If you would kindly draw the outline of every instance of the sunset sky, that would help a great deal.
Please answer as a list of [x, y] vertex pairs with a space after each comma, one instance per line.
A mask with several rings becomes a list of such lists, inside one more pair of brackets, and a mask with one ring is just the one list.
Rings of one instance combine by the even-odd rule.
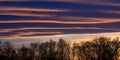
[[83, 40], [97, 37], [102, 36], [115, 37], [119, 37], [120, 35], [120, 0], [0, 0], [0, 39], [3, 40], [12, 40], [16, 39], [20, 40], [23, 39], [23, 40], [32, 38], [35, 39], [49, 39], [62, 38], [70, 40], [76, 40], [83, 39]]

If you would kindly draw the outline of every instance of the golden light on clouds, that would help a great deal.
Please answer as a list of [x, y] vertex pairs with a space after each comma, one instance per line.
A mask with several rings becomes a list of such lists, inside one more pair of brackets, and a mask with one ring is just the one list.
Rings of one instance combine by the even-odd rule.
[[[29, 17], [51, 17], [52, 15], [48, 15], [48, 14], [31, 14], [31, 13], [19, 13], [19, 12], [0, 12], [0, 15], [13, 15], [13, 16], [29, 16]], [[53, 15], [54, 16], [54, 15]]]
[[43, 12], [71, 12], [73, 10], [67, 10], [63, 9], [65, 10], [60, 9], [56, 9], [44, 8], [36, 8], [24, 7], [16, 7], [6, 6], [8, 7], [5, 6], [0, 6], [1, 7], [0, 10], [1, 11], [7, 11], [5, 12], [9, 11], [7, 12], [12, 11], [30, 11]]
[[0, 38], [15, 38], [28, 37], [35, 37], [34, 34], [44, 35], [43, 34], [47, 35], [45, 34], [50, 35], [62, 34], [62, 32], [31, 32], [27, 31], [29, 32], [19, 32], [13, 35], [7, 36], [8, 37], [4, 36], [0, 36]]
[[[117, 37], [120, 34], [118, 33], [120, 30], [119, 26], [120, 20], [120, 4], [117, 3], [117, 0], [109, 0], [111, 1], [105, 0], [56, 0], [34, 0], [34, 3], [33, 0], [0, 0], [0, 38], [5, 38], [7, 37], [12, 38], [33, 37], [48, 36], [50, 36], [49, 35], [53, 37], [57, 35], [58, 38], [58, 35], [63, 38], [67, 37], [68, 38], [72, 37], [73, 38], [76, 40], [81, 36], [84, 38], [87, 36], [88, 38], [96, 35], [103, 36], [109, 31], [112, 36], [112, 34], [111, 32], [116, 32], [119, 34], [117, 35], [115, 34]], [[100, 33], [104, 33], [104, 34], [98, 34]], [[77, 35], [77, 34], [81, 34], [81, 35]], [[110, 35], [108, 34], [106, 34], [106, 35]]]
[[[44, 23], [61, 23], [61, 24], [100, 24], [100, 23], [111, 23], [111, 22], [120, 22], [120, 20], [119, 19], [104, 19], [104, 18], [101, 18], [99, 19], [99, 18], [84, 18], [84, 19], [89, 20], [88, 22], [87, 21], [82, 21], [81, 20], [79, 21], [78, 19], [77, 21], [67, 21], [68, 20], [60, 21], [60, 20], [58, 21], [58, 20], [8, 20], [8, 21], [0, 21], [0, 23], [38, 23], [38, 22], [41, 23], [41, 22], [44, 22]], [[94, 20], [93, 22], [89, 22], [90, 20]], [[44, 15], [39, 15], [39, 16], [44, 16]], [[29, 16], [32, 16], [32, 15], [29, 15]], [[35, 15], [33, 15], [34, 17]], [[9, 14], [7, 13], [9, 15]], [[46, 15], [45, 16], [46, 17]], [[14, 15], [14, 14], [13, 14]], [[16, 15], [16, 14], [15, 15]], [[23, 15], [23, 14], [22, 14]], [[25, 15], [24, 15], [25, 16]], [[28, 15], [27, 15], [28, 16]]]
[[120, 31], [120, 29], [117, 29], [113, 28], [115, 29], [108, 28], [104, 28], [92, 27], [50, 27], [52, 28], [48, 27], [25, 27], [21, 28], [13, 28], [5, 29], [1, 29], [0, 33], [7, 32], [17, 31], [18, 29], [18, 31], [23, 30], [31, 30], [32, 28], [32, 30], [36, 29], [41, 30], [60, 30], [58, 29], [62, 30], [69, 29], [74, 29], [72, 30], [77, 29], [90, 29], [103, 30], [116, 30]]

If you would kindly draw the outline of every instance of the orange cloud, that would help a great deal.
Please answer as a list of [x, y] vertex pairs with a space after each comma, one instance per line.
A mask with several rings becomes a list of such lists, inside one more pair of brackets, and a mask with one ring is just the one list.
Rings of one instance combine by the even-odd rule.
[[[57, 14], [36, 14], [32, 13], [20, 12], [15, 12], [18, 11], [30, 11], [45, 12], [69, 12], [72, 10], [66, 10], [62, 9], [64, 10], [59, 9], [55, 9], [41, 8], [35, 8], [21, 7], [7, 7], [1, 6], [0, 11], [0, 15], [6, 15], [21, 16], [36, 17], [41, 18], [39, 17], [53, 18], [53, 17], [57, 19], [58, 20], [23, 20], [25, 19], [21, 20], [12, 20], [0, 21], [0, 23], [26, 23], [35, 22], [33, 23], [38, 22], [43, 22], [54, 23], [69, 24], [92, 24], [105, 23], [116, 22], [120, 22], [119, 18], [95, 18], [91, 17], [87, 18], [88, 17], [74, 16], [57, 16]], [[107, 13], [111, 13], [120, 14], [119, 12], [120, 12], [120, 11], [111, 11], [107, 10], [108, 11], [104, 10], [98, 10], [95, 12]], [[11, 11], [13, 12], [10, 12]], [[72, 21], [69, 21], [70, 20]]]
[[16, 38], [27, 37], [25, 36], [30, 37], [36, 37], [33, 35], [37, 34], [42, 35], [47, 35], [45, 34], [50, 35], [63, 34], [62, 32], [19, 32], [13, 35], [5, 36], [0, 36], [0, 38]]
[[[8, 7], [4, 6], [0, 6], [0, 15], [7, 15], [20, 16], [26, 16], [39, 17], [55, 17], [57, 15], [44, 14], [37, 14], [31, 13], [32, 11], [39, 12], [70, 12], [72, 10], [68, 10], [62, 9], [64, 10], [60, 9], [56, 9], [42, 8], [36, 8], [22, 7], [9, 7], [11, 6]], [[17, 11], [19, 11], [21, 12], [15, 12]], [[25, 12], [22, 12], [20, 11], [24, 11]]]
[[64, 9], [65, 10], [60, 9], [56, 9], [44, 8], [35, 8], [23, 7], [16, 7], [6, 6], [8, 7], [4, 6], [0, 6], [0, 10], [3, 11], [30, 11], [43, 12], [70, 12], [72, 10], [66, 10]]
[[56, 15], [54, 15], [42, 14], [35, 14], [29, 13], [25, 13], [13, 12], [0, 12], [0, 15], [7, 15], [20, 16], [27, 16], [31, 17], [29, 16], [34, 17], [51, 17]]
[[[92, 17], [87, 18], [87, 17], [76, 17], [76, 16], [63, 16], [63, 17], [61, 17], [60, 19], [67, 19], [67, 20], [77, 20], [78, 22], [83, 20], [84, 21], [84, 20], [87, 20], [87, 21], [85, 21], [87, 23], [87, 22], [91, 23], [92, 21], [93, 23], [96, 22], [96, 23], [107, 23], [108, 22], [109, 23], [109, 22], [120, 22], [119, 18], [92, 18]], [[118, 11], [115, 11], [116, 13], [120, 13]], [[111, 12], [112, 13], [111, 11], [106, 11], [106, 12]], [[103, 12], [102, 10], [101, 12]], [[113, 11], [113, 13], [115, 12]], [[100, 12], [100, 11], [99, 11]], [[105, 12], [105, 11], [104, 11]]]
[[[79, 21], [79, 19], [81, 20], [81, 18], [80, 18], [79, 17], [77, 21], [72, 20], [74, 21], [68, 21], [67, 20], [65, 21], [66, 20], [62, 21], [58, 20], [60, 21], [56, 20], [10, 20], [4, 21], [0, 21], [0, 23], [39, 23], [37, 22], [42, 23], [55, 23], [68, 24], [94, 24], [105, 23], [116, 22], [120, 22], [120, 20], [119, 19], [115, 19], [105, 18], [82, 18], [82, 19], [89, 20], [95, 20], [91, 22], [82, 21]], [[73, 16], [72, 18], [70, 17], [69, 18], [65, 18], [66, 19], [70, 19], [71, 18], [71, 20], [73, 18], [74, 20]], [[64, 20], [64, 16], [63, 18]], [[76, 19], [77, 19], [78, 18], [76, 18]]]
[[[46, 27], [25, 27], [21, 28], [15, 28], [5, 29], [1, 29], [0, 33], [10, 32], [14, 31], [18, 31], [19, 29], [19, 31], [24, 30], [32, 30], [30, 29], [35, 30], [33, 29], [42, 30], [49, 30], [47, 29], [52, 30], [58, 30], [61, 29], [59, 30], [72, 29], [90, 29], [103, 30], [113, 30], [120, 31], [120, 29], [117, 29], [113, 28], [115, 29], [111, 28], [104, 28], [92, 27], [71, 27], [73, 28], [69, 27], [50, 27], [52, 28]], [[40, 33], [41, 33], [41, 32], [40, 31]]]

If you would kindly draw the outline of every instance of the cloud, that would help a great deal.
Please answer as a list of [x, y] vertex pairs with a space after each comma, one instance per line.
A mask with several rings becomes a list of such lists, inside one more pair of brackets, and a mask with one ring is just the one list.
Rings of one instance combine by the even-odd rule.
[[62, 32], [54, 32], [56, 31], [52, 32], [31, 32], [27, 31], [29, 32], [15, 32], [17, 33], [13, 32], [12, 33], [10, 32], [4, 33], [0, 33], [0, 38], [14, 38], [27, 37], [32, 37], [40, 35], [42, 36], [47, 35], [51, 35], [62, 34]]
[[58, 9], [54, 9], [42, 8], [36, 8], [24, 7], [16, 7], [6, 6], [8, 7], [4, 6], [0, 6], [2, 8], [0, 10], [3, 11], [30, 11], [43, 12], [69, 12], [71, 10], [66, 10]]
[[39, 14], [41, 15], [37, 14], [23, 13], [17, 13], [7, 12], [3, 13], [5, 12], [0, 12], [0, 15], [6, 15], [19, 16], [23, 16], [36, 17], [51, 17], [50, 15], [44, 14]]
[[[0, 15], [4, 17], [0, 19], [1, 20], [0, 23], [33, 23], [31, 22], [35, 23], [39, 23], [37, 22], [42, 23], [40, 22], [47, 23], [54, 23], [69, 24], [90, 24], [105, 23], [116, 22], [120, 22], [119, 18], [120, 16], [120, 15], [119, 11], [109, 10], [93, 10], [95, 11], [88, 10], [84, 9], [86, 10], [81, 10], [79, 11], [78, 9], [74, 10], [63, 9], [59, 9], [55, 8], [57, 9], [41, 8], [36, 8], [20, 7], [5, 7], [7, 6], [3, 7], [3, 5], [0, 10]], [[9, 17], [10, 15], [10, 19]]]
[[65, 30], [68, 29], [66, 30], [72, 29], [70, 30], [74, 29], [72, 30], [79, 29], [90, 29], [103, 30], [120, 30], [118, 29], [114, 29], [108, 28], [104, 28], [92, 27], [50, 27], [52, 28], [46, 27], [24, 27], [20, 28], [12, 28], [8, 29], [10, 28], [6, 29], [1, 29], [0, 33], [8, 32], [19, 31], [23, 30], [21, 31], [26, 30]]
[[116, 2], [118, 1], [109, 0], [111, 1], [97, 0], [60, 0], [62, 1], [58, 0], [57, 1], [53, 0], [35, 1], [31, 0], [23, 1], [19, 2], [21, 1], [4, 0], [4, 2], [1, 0], [0, 5], [0, 38], [11, 37], [11, 38], [18, 37], [26, 37], [45, 36], [51, 35], [72, 34], [79, 34], [94, 33], [113, 32], [119, 32], [120, 30], [120, 11], [119, 4]]
[[52, 1], [57, 2], [65, 2], [78, 3], [82, 3], [91, 4], [104, 5], [108, 5], [112, 6], [110, 5], [115, 6], [120, 6], [119, 2], [120, 4], [120, 1], [118, 0], [0, 0], [2, 2], [10, 1], [15, 2], [28, 2], [32, 1], [43, 2], [54, 2]]
[[116, 11], [104, 10], [100, 10], [97, 12], [106, 13], [113, 13], [120, 14], [120, 11]]
[[116, 32], [120, 31], [120, 29], [114, 28], [115, 29], [111, 28], [105, 28], [91, 27], [50, 27], [52, 28], [48, 27], [22, 27], [20, 28], [11, 28], [1, 29], [0, 33], [0, 37], [3, 38], [7, 37], [8, 39], [8, 37], [11, 38], [15, 37], [13, 38], [27, 37], [43, 36], [45, 35], [49, 36], [47, 35], [54, 35], [69, 34], [73, 34], [77, 33], [75, 34], [86, 33], [96, 33], [105, 32], [109, 32], [116, 31]]
[[0, 15], [6, 15], [19, 16], [23, 16], [36, 17], [54, 17], [55, 15], [46, 14], [42, 14], [32, 13], [35, 12], [50, 12], [48, 13], [53, 12], [70, 12], [70, 10], [54, 9], [42, 8], [31, 8], [25, 7], [27, 8], [23, 7], [9, 7], [1, 6], [0, 13]]
[[27, 21], [23, 20], [19, 20], [15, 21], [16, 20], [11, 21], [13, 20], [9, 21], [1, 21], [0, 23], [52, 23], [65, 24], [96, 24], [100, 23], [98, 24], [102, 23], [106, 23], [115, 22], [119, 22], [119, 19], [115, 19], [115, 20], [114, 22], [114, 18], [113, 20], [104, 21], [100, 22], [86, 22], [82, 21], [84, 22], [79, 21], [73, 22], [75, 21], [67, 21], [69, 22], [65, 21], [61, 21], [51, 20], [25, 20]]

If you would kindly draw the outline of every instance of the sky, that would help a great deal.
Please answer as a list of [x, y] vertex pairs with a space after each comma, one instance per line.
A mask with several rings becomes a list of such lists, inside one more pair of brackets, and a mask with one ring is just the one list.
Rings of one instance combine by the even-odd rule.
[[43, 37], [49, 37], [50, 40], [51, 36], [54, 40], [54, 37], [59, 36], [58, 38], [62, 38], [69, 39], [69, 37], [71, 37], [70, 39], [77, 40], [75, 39], [81, 38], [86, 39], [87, 36], [88, 38], [92, 36], [96, 37], [100, 36], [104, 36], [116, 37], [120, 36], [120, 0], [0, 0], [0, 39], [8, 39], [9, 41], [9, 38], [21, 40], [21, 38], [27, 39], [31, 38], [35, 38], [39, 39]]

